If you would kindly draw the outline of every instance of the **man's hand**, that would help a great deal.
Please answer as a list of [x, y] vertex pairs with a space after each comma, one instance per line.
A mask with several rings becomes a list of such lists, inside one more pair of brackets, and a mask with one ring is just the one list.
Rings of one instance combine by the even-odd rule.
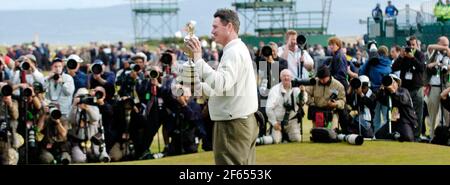
[[202, 58], [202, 50], [200, 41], [196, 38], [190, 38], [186, 44], [186, 45], [193, 53], [193, 58], [194, 62]]
[[79, 105], [80, 108], [84, 110], [88, 109], [88, 106], [85, 104], [83, 103]]
[[328, 104], [327, 104], [329, 108], [336, 108], [337, 107], [337, 103], [333, 101], [330, 100], [329, 102], [328, 100]]
[[278, 122], [274, 125], [274, 129], [278, 131], [281, 131], [281, 126], [280, 122]]
[[6, 105], [9, 107], [12, 107], [12, 97], [10, 96], [4, 96], [3, 99], [3, 101], [5, 104]]

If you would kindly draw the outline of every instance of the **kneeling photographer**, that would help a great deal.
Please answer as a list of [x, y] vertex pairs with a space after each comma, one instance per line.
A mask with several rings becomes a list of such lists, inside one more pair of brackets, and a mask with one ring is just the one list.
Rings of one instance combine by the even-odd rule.
[[104, 161], [101, 159], [107, 156], [106, 150], [100, 151], [100, 146], [96, 145], [91, 141], [92, 137], [98, 133], [99, 123], [101, 117], [99, 109], [96, 105], [96, 97], [89, 96], [88, 90], [84, 88], [80, 88], [75, 95], [74, 102], [73, 102], [71, 111], [69, 115], [69, 122], [71, 125], [71, 129], [69, 130], [69, 134], [70, 140], [72, 144], [72, 152], [71, 154], [73, 163], [82, 163], [94, 161]]
[[330, 69], [326, 66], [321, 66], [317, 73], [318, 82], [313, 86], [305, 88], [308, 95], [308, 100], [307, 104], [309, 105], [308, 114], [308, 119], [313, 121], [313, 127], [325, 127], [330, 128], [334, 130], [338, 129], [340, 123], [343, 128], [343, 131], [347, 129], [342, 125], [346, 123], [339, 122], [339, 113], [343, 111], [345, 107], [346, 98], [346, 94], [343, 85], [337, 80], [331, 77]]
[[36, 139], [39, 145], [40, 150], [39, 153], [39, 157], [40, 163], [45, 164], [54, 164], [58, 163], [63, 164], [69, 164], [71, 160], [69, 153], [70, 151], [70, 147], [67, 139], [68, 125], [67, 121], [62, 119], [62, 114], [58, 107], [54, 104], [50, 104], [44, 107], [44, 114], [40, 115], [37, 125], [37, 130]]
[[300, 93], [300, 89], [297, 87], [293, 87], [292, 82], [293, 76], [289, 69], [284, 69], [286, 70], [281, 71], [280, 78], [282, 82], [277, 84], [270, 90], [267, 102], [266, 108], [266, 112], [268, 117], [268, 121], [272, 124], [272, 137], [275, 143], [280, 143], [284, 134], [288, 137], [283, 139], [292, 142], [297, 142], [301, 141], [300, 128], [298, 123], [303, 116], [303, 111], [301, 105], [304, 103], [299, 101], [306, 100], [306, 97], [299, 97], [305, 95]]
[[11, 97], [13, 90], [11, 86], [3, 82], [0, 83], [2, 101], [0, 101], [0, 165], [17, 165], [19, 156], [17, 150], [24, 142], [22, 137], [17, 134], [16, 130], [18, 122], [19, 115], [18, 106], [18, 102]]
[[418, 120], [412, 103], [412, 99], [407, 89], [400, 87], [402, 82], [396, 75], [391, 74], [391, 75], [383, 77], [382, 84], [377, 94], [377, 100], [384, 97], [388, 97], [388, 114], [392, 115], [388, 117], [387, 123], [382, 126], [376, 134], [375, 137], [378, 139], [392, 139], [402, 141], [414, 141], [414, 136], [413, 129], [418, 126]]
[[349, 114], [351, 117], [351, 121], [349, 127], [350, 133], [356, 133], [364, 137], [369, 138], [373, 138], [372, 120], [373, 110], [375, 109], [376, 97], [370, 88], [370, 81], [367, 76], [363, 75], [358, 78], [355, 78], [350, 81], [350, 87], [347, 91], [347, 106], [349, 106]]

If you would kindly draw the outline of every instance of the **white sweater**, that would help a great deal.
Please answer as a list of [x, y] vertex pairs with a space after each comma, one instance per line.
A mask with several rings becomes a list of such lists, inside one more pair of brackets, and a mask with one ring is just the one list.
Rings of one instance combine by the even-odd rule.
[[244, 118], [256, 112], [258, 108], [257, 90], [253, 63], [246, 45], [240, 40], [240, 39], [236, 39], [229, 42], [223, 49], [223, 56], [216, 71], [213, 69], [202, 59], [200, 59], [195, 62], [195, 68], [204, 82], [202, 83], [203, 89], [212, 89], [208, 94], [210, 98], [208, 103], [210, 116], [212, 121], [231, 120], [239, 118]]

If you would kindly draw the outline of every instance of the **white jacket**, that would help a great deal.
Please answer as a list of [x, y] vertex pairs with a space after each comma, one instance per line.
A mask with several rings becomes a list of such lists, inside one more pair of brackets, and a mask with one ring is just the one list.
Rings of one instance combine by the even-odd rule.
[[[268, 119], [269, 122], [273, 125], [274, 125], [278, 122], [282, 122], [286, 109], [285, 111], [284, 104], [285, 102], [291, 104], [292, 104], [291, 97], [292, 92], [294, 96], [295, 111], [299, 110], [298, 102], [299, 104], [300, 98], [299, 100], [300, 89], [297, 87], [292, 88], [287, 90], [283, 87], [282, 83], [279, 83], [271, 88], [269, 94], [267, 101], [266, 108], [266, 112]], [[293, 118], [296, 114], [296, 112], [292, 111], [291, 110], [289, 117], [289, 119]], [[306, 102], [307, 98], [306, 93], [303, 93], [303, 103]]]
[[50, 100], [50, 101], [58, 103], [60, 106], [60, 110], [63, 115], [68, 115], [71, 109], [72, 100], [75, 88], [73, 78], [69, 75], [64, 73], [60, 76], [63, 80], [63, 84], [56, 84], [56, 82], [50, 77], [48, 77], [45, 81], [44, 87], [46, 90], [46, 99]]
[[213, 121], [227, 120], [231, 120], [248, 116], [255, 113], [258, 108], [258, 102], [257, 91], [253, 62], [247, 47], [240, 39], [236, 39], [229, 42], [223, 49], [223, 56], [216, 71], [212, 68], [202, 59], [195, 62], [195, 69], [199, 74], [205, 83], [202, 83], [203, 89], [208, 89], [212, 90], [208, 94], [210, 97], [208, 104], [209, 108], [210, 116]]

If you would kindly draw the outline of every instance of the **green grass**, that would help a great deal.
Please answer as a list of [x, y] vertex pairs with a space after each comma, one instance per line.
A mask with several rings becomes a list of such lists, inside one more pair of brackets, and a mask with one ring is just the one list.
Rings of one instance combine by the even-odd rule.
[[[367, 141], [361, 146], [356, 146], [345, 143], [322, 144], [309, 142], [259, 146], [257, 148], [257, 155], [256, 164], [261, 165], [374, 165], [378, 164], [395, 165], [411, 165], [415, 164], [422, 165], [430, 164], [437, 165], [443, 164], [450, 165], [450, 147], [419, 143], [406, 143], [382, 141]], [[213, 152], [199, 152], [201, 153], [183, 155], [181, 156], [167, 157], [160, 159], [136, 161], [113, 163], [110, 164], [132, 165], [214, 165]]]
[[[422, 165], [438, 165], [443, 164], [450, 165], [450, 147], [420, 143], [402, 143], [394, 141], [365, 141], [362, 146], [351, 145], [343, 142], [330, 144], [312, 143], [308, 140], [310, 136], [309, 131], [312, 125], [311, 122], [304, 119], [304, 143], [294, 143], [271, 145], [257, 146], [256, 151], [256, 164], [261, 165], [375, 165], [379, 164], [392, 165], [411, 165], [415, 164]], [[129, 165], [214, 165], [213, 153], [201, 151], [199, 153], [168, 157], [160, 159], [136, 161], [112, 163], [110, 164]], [[151, 146], [152, 152], [158, 152], [157, 141], [156, 136]], [[161, 137], [161, 147], [163, 148], [164, 145]]]

